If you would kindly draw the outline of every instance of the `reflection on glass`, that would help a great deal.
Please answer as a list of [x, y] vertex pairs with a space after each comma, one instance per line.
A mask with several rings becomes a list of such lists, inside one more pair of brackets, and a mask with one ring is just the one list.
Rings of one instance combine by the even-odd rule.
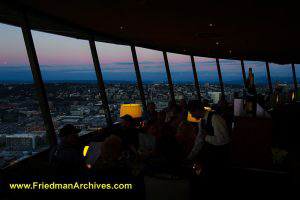
[[291, 92], [294, 88], [293, 77], [292, 70], [292, 66], [291, 64], [281, 65], [273, 63], [271, 63], [269, 64], [270, 70], [270, 74], [272, 82], [273, 88], [274, 91], [275, 89], [279, 93], [281, 100], [282, 103], [288, 103], [290, 98]]
[[265, 96], [269, 94], [269, 88], [267, 74], [266, 68], [266, 64], [265, 62], [255, 61], [244, 61], [246, 77], [247, 79], [248, 75], [249, 68], [252, 68], [252, 71], [254, 75], [254, 79], [257, 93]]

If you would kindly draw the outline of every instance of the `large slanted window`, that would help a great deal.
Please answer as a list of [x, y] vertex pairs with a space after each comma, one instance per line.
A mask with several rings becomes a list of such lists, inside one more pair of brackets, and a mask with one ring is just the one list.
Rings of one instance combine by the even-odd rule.
[[221, 97], [221, 91], [220, 84], [218, 76], [218, 72], [216, 63], [216, 59], [212, 58], [200, 57], [195, 57], [195, 61], [198, 78], [200, 86], [200, 90], [202, 98], [207, 100], [210, 102], [208, 103], [216, 104], [218, 103]]
[[170, 93], [167, 78], [163, 55], [163, 53], [159, 51], [148, 49], [137, 47], [136, 50], [139, 63], [139, 66], [143, 83], [144, 93], [145, 91], [145, 97], [147, 102], [154, 102], [156, 105], [156, 111], [160, 111], [168, 105], [168, 101], [170, 101]]
[[88, 41], [82, 40], [36, 31], [32, 31], [34, 42], [43, 79], [45, 86], [53, 122], [56, 130], [61, 128], [66, 124], [72, 124], [81, 129], [80, 135], [82, 135], [92, 131], [106, 126], [106, 120], [100, 94], [99, 90], [97, 86], [95, 70], [93, 65], [91, 53]]
[[244, 83], [243, 78], [241, 65], [241, 61], [237, 60], [220, 59], [220, 63], [222, 74], [223, 84], [224, 82], [225, 97], [228, 102], [233, 102], [234, 98], [237, 97], [241, 97], [243, 94]]
[[0, 169], [16, 162], [17, 161], [32, 155], [45, 149], [49, 146], [44, 123], [41, 113], [34, 83], [22, 34], [21, 28], [4, 24], [0, 24]]
[[269, 93], [269, 88], [267, 74], [266, 68], [266, 64], [265, 62], [257, 61], [246, 61], [244, 62], [245, 68], [246, 78], [248, 78], [249, 67], [250, 68], [251, 66], [254, 76], [254, 80], [257, 92], [259, 94], [265, 95]]
[[295, 68], [296, 76], [297, 84], [298, 92], [296, 93], [298, 93], [297, 97], [297, 101], [300, 101], [300, 64], [295, 64]]
[[172, 78], [172, 83], [173, 81], [175, 100], [177, 101], [181, 99], [191, 100], [192, 99], [197, 99], [197, 93], [194, 82], [194, 78], [190, 56], [178, 54], [171, 53], [167, 53], [170, 70]]
[[131, 50], [129, 46], [119, 45], [107, 43], [100, 42], [96, 42], [97, 50], [102, 72], [107, 94], [108, 101], [113, 121], [118, 121], [120, 116], [120, 105], [124, 103], [137, 103], [141, 104], [141, 100], [136, 79], [136, 75], [133, 62], [132, 54]]
[[287, 103], [289, 99], [290, 94], [290, 90], [294, 88], [293, 78], [292, 69], [292, 65], [290, 64], [281, 65], [273, 63], [271, 63], [269, 64], [270, 68], [270, 74], [272, 82], [273, 88], [273, 90], [277, 90], [280, 92], [282, 103]]

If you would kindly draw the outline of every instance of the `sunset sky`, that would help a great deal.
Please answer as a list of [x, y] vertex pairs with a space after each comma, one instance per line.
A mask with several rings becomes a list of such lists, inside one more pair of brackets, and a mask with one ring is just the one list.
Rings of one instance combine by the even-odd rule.
[[[32, 34], [42, 74], [44, 80], [96, 80], [88, 41], [50, 34], [36, 31], [32, 31]], [[32, 78], [21, 29], [10, 25], [0, 24], [0, 80], [31, 80]], [[135, 74], [130, 47], [126, 46], [96, 42], [97, 49], [104, 80], [116, 80], [135, 81]], [[167, 81], [162, 52], [138, 47], [136, 48], [142, 79], [144, 81]], [[193, 81], [193, 75], [190, 56], [168, 53], [171, 74], [174, 82], [187, 81]], [[197, 72], [200, 83], [207, 82], [218, 82], [218, 77], [215, 59], [199, 57], [195, 57]], [[223, 78], [224, 83], [242, 83], [242, 75], [240, 61], [232, 60], [221, 60], [220, 61]], [[292, 80], [292, 72], [291, 65], [279, 65], [271, 63], [270, 70], [272, 81], [281, 80], [283, 81]], [[245, 61], [246, 73], [248, 72], [248, 68], [252, 66], [255, 76], [256, 83], [267, 83], [265, 62]], [[296, 68], [298, 80], [300, 79], [300, 64]]]

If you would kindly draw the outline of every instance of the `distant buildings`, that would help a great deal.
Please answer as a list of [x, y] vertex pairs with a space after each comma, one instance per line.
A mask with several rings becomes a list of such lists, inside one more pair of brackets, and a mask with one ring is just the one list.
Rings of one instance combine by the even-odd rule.
[[38, 149], [39, 147], [43, 145], [43, 141], [45, 141], [43, 137], [45, 137], [45, 134], [41, 135], [24, 133], [21, 133], [17, 134], [5, 135], [6, 141], [6, 149], [12, 151], [34, 151]]
[[220, 92], [208, 92], [208, 95], [210, 99], [211, 99], [213, 104], [218, 104], [218, 103], [221, 98], [222, 93]]

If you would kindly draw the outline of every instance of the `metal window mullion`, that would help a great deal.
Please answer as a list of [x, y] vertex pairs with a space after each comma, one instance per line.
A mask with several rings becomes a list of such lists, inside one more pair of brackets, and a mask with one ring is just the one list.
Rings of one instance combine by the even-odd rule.
[[145, 97], [143, 88], [141, 76], [140, 72], [139, 67], [137, 56], [135, 46], [131, 45], [131, 48], [133, 60], [136, 74], [137, 81], [138, 85], [141, 98], [143, 109], [145, 111], [147, 110]]
[[165, 67], [167, 75], [169, 87], [171, 98], [172, 102], [175, 102], [175, 99], [173, 86], [172, 79], [169, 66], [168, 59], [166, 51], [163, 51], [163, 55], [165, 64]]
[[197, 93], [197, 96], [200, 101], [201, 99], [200, 89], [198, 79], [196, 68], [196, 67], [194, 59], [194, 56], [191, 55], [191, 61], [193, 70], [195, 85]]
[[216, 60], [218, 72], [218, 75], [221, 89], [222, 97], [223, 100], [225, 100], [225, 96], [224, 87], [223, 83], [221, 70], [220, 65], [219, 59], [217, 57]]
[[97, 84], [99, 88], [101, 96], [101, 99], [104, 106], [105, 115], [106, 117], [107, 125], [112, 125], [112, 120], [109, 107], [104, 83], [102, 74], [99, 60], [95, 43], [94, 39], [89, 39], [89, 42], [92, 56], [95, 70], [97, 79]]
[[269, 62], [266, 62], [266, 66], [267, 74], [268, 81], [270, 93], [271, 95], [273, 92], [272, 85], [270, 73]]
[[241, 62], [242, 73], [244, 85], [246, 88], [246, 75], [245, 71], [244, 60], [241, 60]]
[[293, 62], [292, 67], [293, 77], [294, 83], [294, 87], [296, 95], [297, 98], [298, 92], [297, 79], [296, 74], [295, 65]]
[[36, 86], [38, 98], [41, 111], [45, 125], [49, 142], [51, 146], [56, 145], [57, 143], [56, 135], [52, 120], [48, 102], [41, 74], [37, 56], [29, 24], [27, 16], [24, 12], [23, 15], [21, 27], [25, 44], [28, 57], [33, 77], [35, 88]]

